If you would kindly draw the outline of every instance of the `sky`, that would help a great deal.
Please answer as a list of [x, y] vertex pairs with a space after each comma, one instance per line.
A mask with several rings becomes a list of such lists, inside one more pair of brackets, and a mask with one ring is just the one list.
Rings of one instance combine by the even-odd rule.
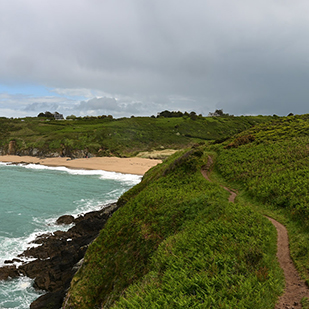
[[47, 111], [79, 116], [94, 115], [112, 115], [116, 118], [122, 117], [155, 115], [163, 110], [196, 112], [205, 115], [218, 109], [233, 115], [273, 115], [304, 114], [309, 112], [309, 2], [305, 0], [258, 0], [113, 0], [0, 0], [0, 117], [17, 117], [36, 116], [41, 112]]

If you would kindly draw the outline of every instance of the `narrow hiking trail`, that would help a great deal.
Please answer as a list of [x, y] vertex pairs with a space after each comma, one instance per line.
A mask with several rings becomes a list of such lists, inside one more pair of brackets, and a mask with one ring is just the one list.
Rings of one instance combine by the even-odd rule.
[[289, 247], [289, 243], [287, 229], [282, 224], [271, 218], [267, 217], [272, 223], [276, 227], [278, 235], [277, 240], [277, 255], [280, 266], [283, 269], [285, 278], [285, 290], [283, 295], [281, 295], [276, 305], [275, 309], [279, 309], [284, 308], [288, 309], [295, 308], [301, 308], [300, 300], [304, 297], [309, 297], [309, 292], [308, 288], [305, 283], [300, 277], [294, 265], [290, 256]]
[[[272, 218], [265, 216], [275, 227], [277, 231], [277, 256], [280, 266], [284, 270], [285, 284], [285, 289], [283, 294], [279, 298], [275, 306], [275, 309], [295, 309], [302, 308], [301, 304], [301, 300], [304, 296], [309, 298], [309, 289], [305, 283], [300, 277], [290, 256], [288, 234], [287, 230], [284, 225], [280, 223]], [[201, 172], [205, 179], [211, 182], [209, 175], [213, 162], [212, 158], [209, 155], [207, 164], [202, 168]], [[221, 186], [230, 193], [229, 202], [234, 202], [237, 195], [237, 193], [233, 191], [226, 187]]]

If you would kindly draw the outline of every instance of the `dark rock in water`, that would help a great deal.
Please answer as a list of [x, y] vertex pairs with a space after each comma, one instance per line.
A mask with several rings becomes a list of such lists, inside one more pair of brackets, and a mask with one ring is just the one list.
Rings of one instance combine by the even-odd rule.
[[16, 277], [20, 275], [24, 275], [34, 279], [34, 287], [38, 289], [47, 291], [48, 293], [41, 296], [31, 305], [31, 308], [60, 308], [65, 294], [75, 273], [79, 267], [77, 263], [82, 260], [89, 244], [96, 238], [108, 219], [118, 208], [117, 203], [108, 206], [99, 211], [94, 211], [81, 216], [73, 220], [74, 226], [66, 232], [62, 231], [57, 231], [52, 234], [44, 234], [39, 236], [32, 243], [40, 244], [40, 246], [29, 248], [22, 253], [19, 257], [35, 258], [35, 260], [23, 264], [17, 268], [15, 265], [11, 266], [0, 267], [0, 280], [4, 280], [10, 277]]
[[74, 222], [74, 217], [70, 215], [64, 215], [60, 217], [59, 217], [56, 222], [56, 223], [60, 225], [60, 224], [64, 224], [68, 225]]
[[13, 264], [14, 262], [21, 263], [22, 261], [22, 260], [15, 258], [11, 260], [6, 260], [5, 259], [4, 264]]
[[0, 280], [7, 280], [9, 278], [14, 278], [19, 276], [19, 272], [16, 267], [17, 266], [13, 265], [11, 266], [5, 266], [0, 268]]
[[41, 296], [31, 304], [30, 309], [57, 309], [61, 308], [62, 302], [65, 295], [65, 292], [60, 290], [57, 291], [48, 293]]

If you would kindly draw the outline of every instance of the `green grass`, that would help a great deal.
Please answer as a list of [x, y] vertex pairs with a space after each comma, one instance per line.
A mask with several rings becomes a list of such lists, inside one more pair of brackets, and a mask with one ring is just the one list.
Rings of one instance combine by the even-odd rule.
[[278, 281], [279, 274], [273, 259], [276, 250], [274, 245], [270, 248], [270, 239], [275, 243], [276, 235], [265, 219], [246, 208], [236, 205], [222, 205], [214, 204], [201, 211], [197, 218], [184, 227], [183, 231], [166, 239], [159, 247], [151, 260], [150, 272], [145, 276], [141, 282], [130, 287], [126, 293], [112, 308], [273, 308], [280, 288]]
[[29, 150], [36, 148], [43, 154], [47, 155], [51, 152], [61, 153], [64, 149], [66, 154], [70, 155], [79, 150], [87, 150], [97, 156], [132, 156], [142, 151], [165, 148], [181, 149], [200, 142], [225, 139], [232, 135], [259, 123], [269, 121], [273, 117], [259, 116], [249, 117], [218, 117], [212, 118], [198, 117], [195, 121], [188, 117], [170, 118], [137, 117], [116, 119], [106, 118], [81, 118], [74, 120], [54, 121], [47, 121], [43, 118], [8, 119], [0, 117], [0, 147], [6, 152], [9, 141], [15, 140], [17, 145], [17, 154], [29, 154]]
[[239, 136], [221, 146], [215, 146], [218, 154], [216, 167], [221, 176], [233, 186], [240, 188], [245, 192], [244, 196], [246, 200], [259, 205], [259, 209], [263, 212], [267, 212], [283, 221], [289, 232], [291, 256], [304, 278], [309, 282], [309, 197], [308, 193], [309, 173], [309, 150], [308, 145], [309, 119], [308, 115], [281, 118], [267, 125], [263, 124], [242, 133], [243, 136], [254, 135], [254, 141], [235, 147], [226, 146], [235, 143]]
[[217, 184], [206, 181], [199, 171], [208, 159], [202, 148], [194, 148], [175, 154], [162, 164], [150, 170], [144, 177], [142, 182], [124, 194], [118, 201], [122, 206], [111, 218], [96, 240], [87, 251], [83, 265], [72, 281], [65, 308], [188, 308], [273, 308], [278, 295], [282, 292], [283, 283], [281, 271], [276, 261], [276, 230], [268, 220], [244, 205], [226, 202], [229, 194]]
[[[291, 254], [297, 268], [309, 284], [309, 199], [308, 195], [309, 171], [309, 115], [287, 117], [223, 117], [190, 119], [189, 117], [169, 118], [136, 117], [128, 119], [93, 118], [70, 121], [42, 121], [36, 118], [18, 119], [0, 119], [0, 147], [5, 148], [10, 140], [15, 140], [20, 153], [31, 148], [39, 148], [44, 153], [65, 149], [69, 153], [86, 149], [96, 155], [132, 156], [142, 151], [167, 148], [181, 149], [189, 147], [175, 154], [145, 174], [142, 182], [121, 196], [118, 201], [120, 208], [113, 216], [87, 251], [83, 265], [72, 281], [65, 308], [93, 309], [98, 308], [274, 308], [278, 296], [283, 290], [284, 283], [283, 274], [276, 261], [276, 229], [262, 214], [274, 217], [288, 228]], [[212, 175], [214, 182], [210, 183], [201, 176], [200, 168], [207, 163], [208, 154], [212, 155], [215, 162]], [[218, 183], [240, 191], [235, 204], [227, 202], [229, 194]], [[303, 306], [308, 306], [308, 300], [303, 299]]]

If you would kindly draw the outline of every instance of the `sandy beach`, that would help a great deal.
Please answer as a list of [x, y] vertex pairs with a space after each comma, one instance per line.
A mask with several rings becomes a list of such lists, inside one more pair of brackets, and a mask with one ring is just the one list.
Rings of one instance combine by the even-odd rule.
[[142, 175], [154, 166], [162, 162], [161, 160], [140, 158], [136, 157], [130, 158], [106, 157], [96, 157], [88, 158], [72, 159], [67, 157], [47, 158], [42, 159], [37, 157], [25, 156], [6, 155], [4, 156], [0, 156], [0, 162], [24, 163], [28, 163], [39, 164], [49, 166], [63, 166], [68, 168], [77, 169], [102, 170], [122, 173], [127, 174], [131, 174]]

